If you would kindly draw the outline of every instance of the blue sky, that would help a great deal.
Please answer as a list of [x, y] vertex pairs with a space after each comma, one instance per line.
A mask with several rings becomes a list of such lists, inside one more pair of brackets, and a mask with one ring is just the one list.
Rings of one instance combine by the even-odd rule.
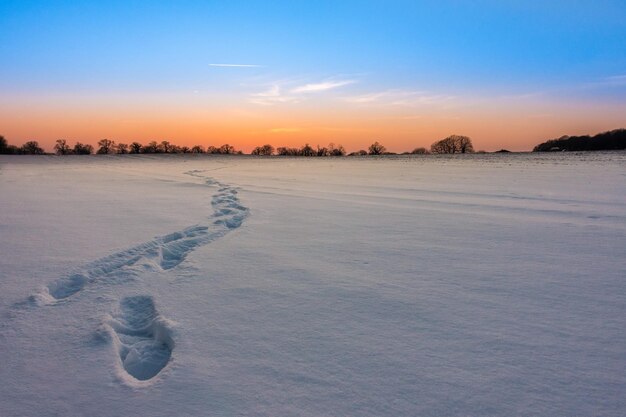
[[324, 77], [359, 75], [382, 87], [424, 85], [445, 89], [483, 89], [512, 92], [595, 82], [626, 74], [626, 1], [561, 1], [539, 2], [505, 1], [442, 1], [242, 2], [190, 1], [164, 2], [140, 1], [83, 2], [69, 1], [4, 1], [0, 3], [2, 87], [11, 89], [48, 88], [178, 88], [224, 76], [206, 68], [209, 63], [247, 63], [264, 66], [263, 70], [247, 71], [285, 77], [303, 74]]
[[[624, 105], [626, 96], [626, 1], [555, 1], [539, 2], [517, 1], [292, 1], [278, 2], [256, 1], [15, 1], [1, 0], [0, 5], [0, 92], [9, 97], [34, 96], [45, 94], [152, 93], [210, 92], [228, 101], [262, 105], [304, 102], [311, 92], [340, 92], [344, 103], [388, 102], [403, 103], [410, 97], [424, 103], [462, 97], [484, 100], [493, 97], [527, 97], [542, 95], [550, 100], [575, 100]], [[249, 66], [215, 66], [210, 64], [232, 64]]]

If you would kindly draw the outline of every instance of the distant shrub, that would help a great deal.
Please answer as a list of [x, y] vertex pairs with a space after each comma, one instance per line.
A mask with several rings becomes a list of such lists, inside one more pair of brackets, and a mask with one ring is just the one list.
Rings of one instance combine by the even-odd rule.
[[419, 147], [414, 149], [409, 153], [416, 155], [422, 155], [430, 153], [426, 150], [427, 149], [423, 147]]

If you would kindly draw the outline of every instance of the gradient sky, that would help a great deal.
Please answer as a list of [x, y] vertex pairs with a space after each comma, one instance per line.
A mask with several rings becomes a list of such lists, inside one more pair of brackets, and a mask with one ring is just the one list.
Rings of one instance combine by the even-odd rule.
[[450, 134], [469, 135], [477, 149], [529, 150], [540, 141], [566, 134], [588, 134], [626, 126], [626, 1], [616, 1], [349, 1], [58, 1], [0, 0], [0, 133], [13, 145], [36, 139], [50, 151], [56, 138], [93, 143], [104, 137], [120, 142], [166, 140], [182, 145], [230, 143], [247, 151], [258, 144], [289, 145], [341, 143], [349, 150], [364, 148], [377, 139], [394, 152], [427, 145]]

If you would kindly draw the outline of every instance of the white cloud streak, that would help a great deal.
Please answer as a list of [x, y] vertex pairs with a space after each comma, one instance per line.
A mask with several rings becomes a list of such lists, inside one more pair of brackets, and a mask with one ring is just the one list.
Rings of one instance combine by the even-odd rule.
[[377, 92], [344, 98], [346, 102], [363, 105], [372, 104], [398, 106], [408, 106], [427, 105], [448, 103], [456, 98], [452, 96], [436, 94], [431, 94], [427, 92], [421, 91], [389, 90]]
[[327, 81], [319, 83], [311, 83], [296, 87], [291, 90], [292, 93], [313, 93], [326, 91], [334, 89], [351, 84], [355, 83], [355, 80], [341, 80], [339, 81]]
[[347, 85], [355, 83], [355, 80], [333, 80], [316, 83], [311, 83], [293, 86], [295, 84], [293, 81], [281, 82], [274, 82], [267, 90], [249, 95], [248, 100], [249, 103], [266, 106], [284, 103], [297, 103], [308, 100], [311, 94], [319, 94]]
[[281, 89], [279, 85], [273, 85], [266, 91], [250, 95], [247, 102], [254, 104], [267, 106], [282, 103], [294, 103], [300, 100], [296, 97], [282, 94]]

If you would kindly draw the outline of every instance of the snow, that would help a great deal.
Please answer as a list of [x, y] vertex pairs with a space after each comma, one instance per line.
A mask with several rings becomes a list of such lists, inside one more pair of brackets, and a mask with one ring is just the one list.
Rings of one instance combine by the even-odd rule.
[[58, 157], [0, 157], [0, 416], [238, 415], [359, 416], [518, 415], [625, 415], [626, 398], [626, 152], [360, 158], [265, 158], [194, 155]]

